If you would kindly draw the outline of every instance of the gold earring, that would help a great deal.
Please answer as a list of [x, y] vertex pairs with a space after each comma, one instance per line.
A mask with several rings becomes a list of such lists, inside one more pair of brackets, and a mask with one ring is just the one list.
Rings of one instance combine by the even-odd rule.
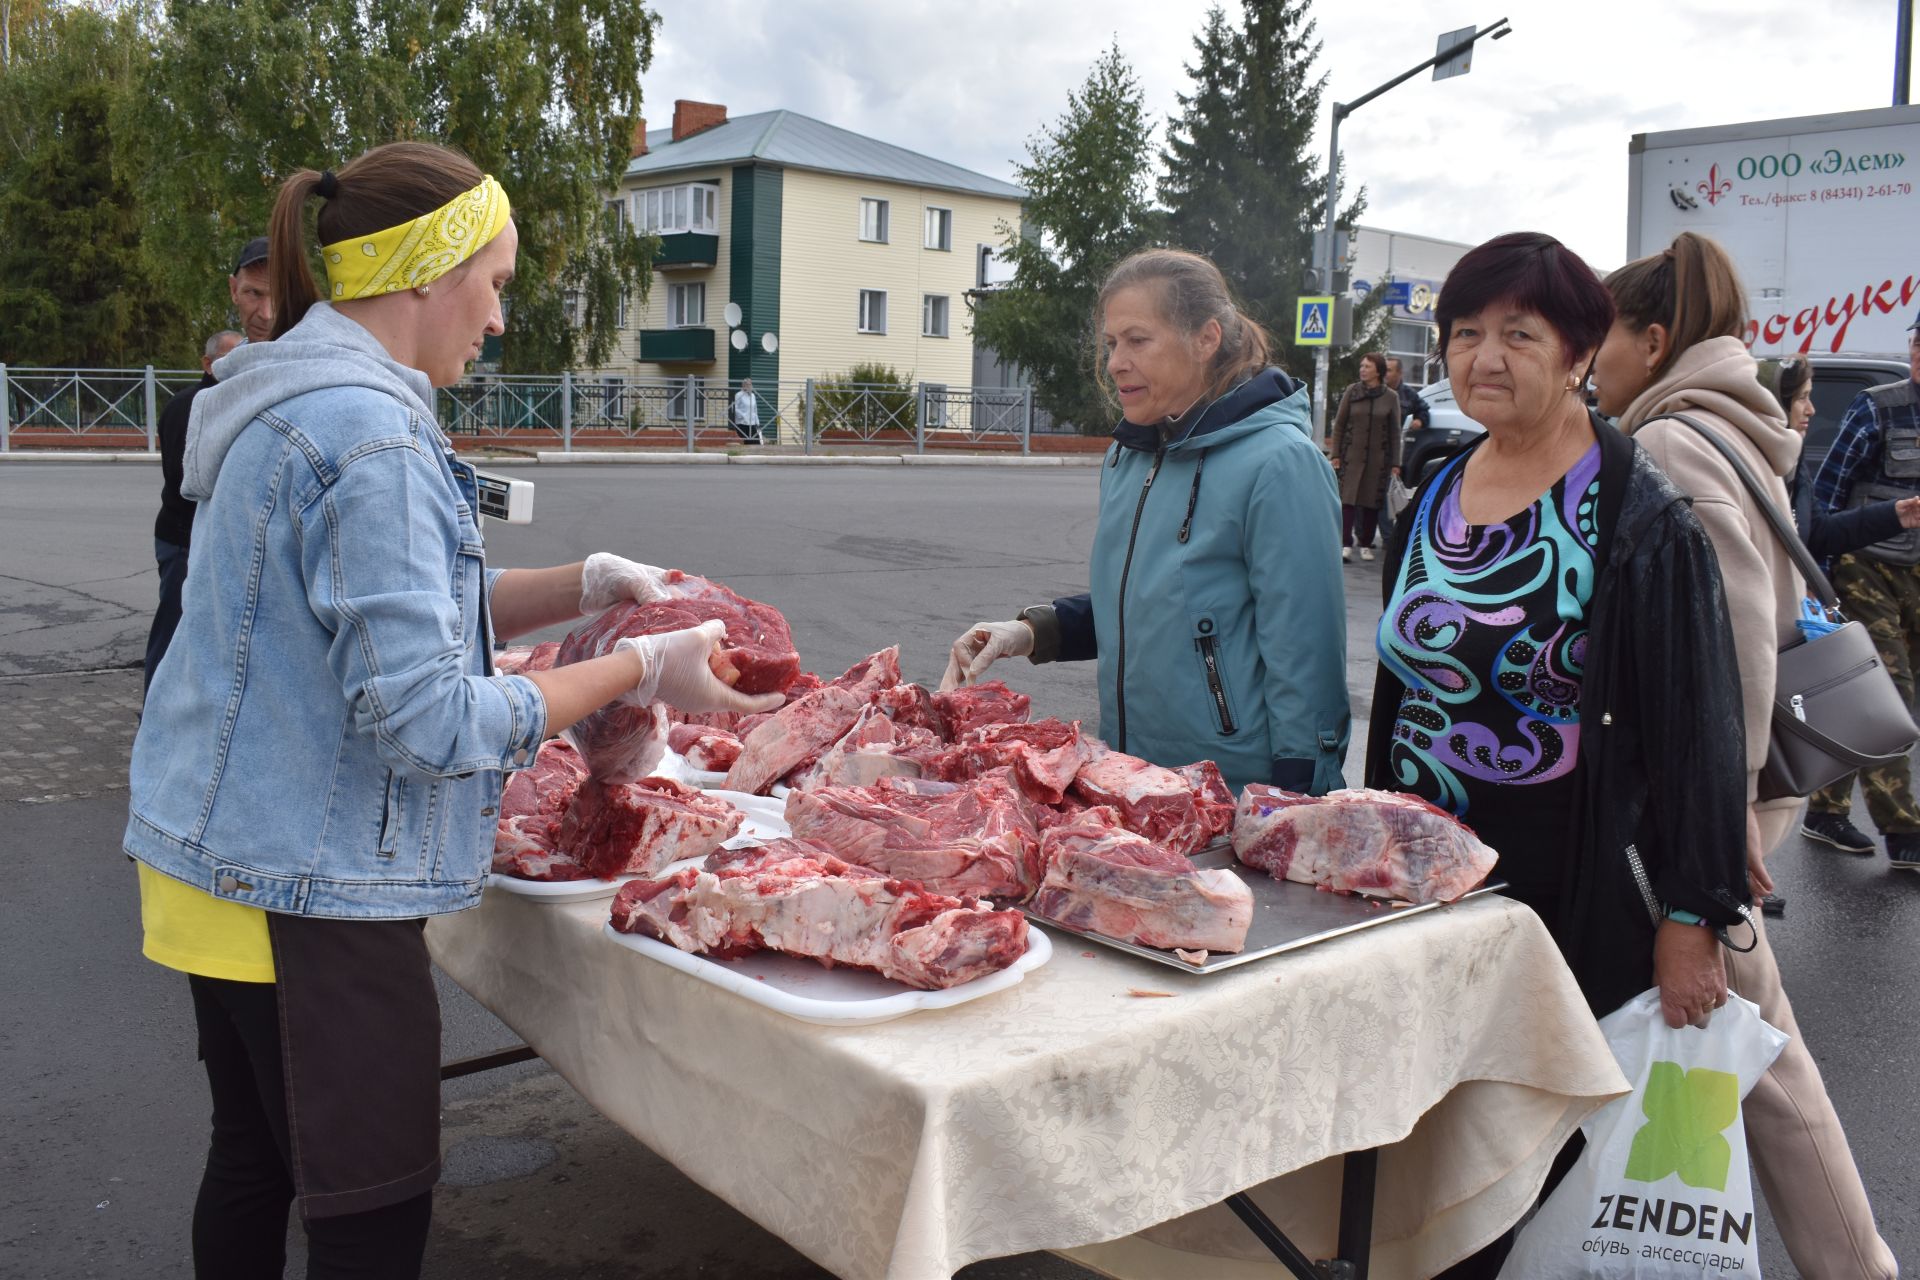
[[422, 285], [416, 287], [416, 291], [419, 295], [424, 297], [429, 295], [430, 291], [430, 285]]

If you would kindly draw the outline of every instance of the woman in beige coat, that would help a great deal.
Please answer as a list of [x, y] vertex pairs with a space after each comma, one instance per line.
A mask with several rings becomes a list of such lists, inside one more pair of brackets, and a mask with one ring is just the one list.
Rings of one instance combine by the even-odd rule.
[[[1792, 639], [1804, 582], [1729, 462], [1691, 426], [1659, 415], [1683, 412], [1731, 446], [1761, 479], [1776, 510], [1791, 513], [1784, 477], [1797, 465], [1800, 442], [1772, 394], [1757, 381], [1757, 364], [1744, 345], [1745, 295], [1728, 256], [1710, 240], [1685, 232], [1664, 252], [1626, 265], [1608, 278], [1618, 317], [1593, 366], [1599, 407], [1639, 442], [1689, 496], [1720, 561], [1742, 683], [1748, 774], [1747, 858], [1756, 894], [1772, 890], [1763, 859], [1793, 826], [1801, 800], [1758, 800], [1758, 779], [1769, 748], [1778, 648]], [[1898, 1274], [1892, 1254], [1880, 1237], [1847, 1141], [1815, 1065], [1799, 1033], [1763, 928], [1755, 917], [1756, 946], [1748, 953], [1724, 949], [1730, 988], [1758, 1005], [1766, 1020], [1793, 1038], [1745, 1102], [1746, 1129], [1754, 1168], [1790, 1256], [1804, 1277], [1890, 1278]]]
[[1386, 357], [1371, 351], [1362, 357], [1359, 381], [1348, 386], [1338, 405], [1329, 442], [1329, 457], [1338, 477], [1341, 492], [1343, 527], [1342, 560], [1351, 560], [1351, 547], [1359, 545], [1362, 560], [1371, 561], [1380, 508], [1384, 505], [1391, 475], [1398, 475], [1401, 428], [1401, 402], [1397, 391], [1386, 385]]

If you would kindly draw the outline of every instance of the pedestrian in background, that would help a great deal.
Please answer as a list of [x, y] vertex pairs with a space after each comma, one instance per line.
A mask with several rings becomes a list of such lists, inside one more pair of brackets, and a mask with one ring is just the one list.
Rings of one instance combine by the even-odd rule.
[[1413, 388], [1404, 384], [1403, 362], [1397, 357], [1388, 357], [1386, 383], [1399, 394], [1404, 429], [1415, 430], [1424, 429], [1430, 425], [1430, 406]]
[[225, 329], [208, 338], [201, 359], [203, 377], [198, 383], [173, 395], [158, 415], [157, 432], [163, 479], [161, 506], [154, 525], [155, 552], [160, 581], [160, 601], [149, 633], [144, 660], [143, 690], [149, 688], [179, 620], [181, 593], [187, 573], [194, 504], [180, 495], [182, 468], [192, 402], [199, 392], [215, 384], [211, 366], [244, 340], [241, 333]]
[[757, 399], [750, 379], [743, 379], [732, 401], [731, 414], [733, 425], [743, 442], [762, 443]]
[[247, 342], [263, 342], [271, 340], [274, 330], [275, 314], [269, 274], [269, 240], [265, 237], [255, 237], [242, 248], [229, 279], [230, 297]]
[[1361, 359], [1359, 379], [1343, 392], [1334, 420], [1329, 448], [1331, 463], [1338, 476], [1342, 506], [1341, 559], [1351, 560], [1351, 548], [1358, 545], [1363, 561], [1374, 560], [1373, 547], [1390, 480], [1398, 474], [1402, 412], [1400, 394], [1386, 384], [1387, 360], [1380, 352], [1368, 352]]
[[1025, 656], [1035, 663], [1097, 659], [1101, 737], [1117, 748], [1170, 768], [1213, 759], [1234, 790], [1256, 781], [1315, 795], [1340, 787], [1349, 731], [1344, 594], [1333, 550], [1337, 497], [1328, 465], [1310, 441], [1307, 390], [1269, 362], [1269, 336], [1236, 305], [1216, 265], [1196, 253], [1163, 249], [1133, 254], [1108, 273], [1091, 320], [1104, 345], [1106, 383], [1122, 414], [1102, 468], [1087, 592], [1024, 608], [1014, 620], [977, 623], [954, 642], [942, 689], [976, 681], [998, 658]]
[[[1668, 249], [1624, 266], [1607, 277], [1617, 315], [1592, 371], [1601, 412], [1613, 417], [1691, 499], [1692, 512], [1706, 531], [1720, 564], [1739, 675], [1745, 743], [1746, 860], [1756, 895], [1772, 891], [1763, 860], [1792, 827], [1802, 804], [1797, 796], [1761, 801], [1757, 789], [1771, 740], [1778, 650], [1798, 638], [1796, 622], [1806, 586], [1784, 545], [1731, 463], [1698, 429], [1662, 414], [1683, 413], [1730, 447], [1760, 481], [1773, 508], [1784, 516], [1790, 505], [1784, 478], [1796, 468], [1801, 442], [1771, 391], [1759, 383], [1757, 363], [1744, 344], [1747, 295], [1727, 254], [1715, 242], [1690, 232], [1681, 234]], [[1728, 987], [1758, 1006], [1763, 1019], [1789, 1036], [1786, 1046], [1744, 1099], [1742, 1110], [1753, 1169], [1789, 1254], [1803, 1277], [1889, 1280], [1897, 1273], [1892, 1253], [1881, 1238], [1847, 1139], [1795, 1018], [1762, 922], [1756, 917], [1751, 950], [1724, 949]]]
[[[1834, 442], [1813, 482], [1812, 509], [1814, 521], [1920, 494], [1920, 316], [1909, 328], [1909, 378], [1862, 391], [1846, 412]], [[1905, 526], [1896, 535], [1839, 557], [1828, 571], [1847, 617], [1865, 624], [1874, 636], [1879, 656], [1910, 707], [1915, 695], [1916, 649], [1920, 649], [1920, 529]], [[1883, 837], [1892, 869], [1920, 870], [1920, 804], [1916, 802], [1907, 758], [1842, 779], [1812, 795], [1803, 831], [1809, 837], [1851, 853], [1872, 855], [1875, 844], [1850, 821], [1854, 777], [1861, 779], [1871, 819]]]

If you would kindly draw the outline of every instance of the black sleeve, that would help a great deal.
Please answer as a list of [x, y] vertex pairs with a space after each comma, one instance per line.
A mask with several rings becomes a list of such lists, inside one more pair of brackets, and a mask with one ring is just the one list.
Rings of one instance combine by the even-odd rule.
[[1689, 510], [1676, 509], [1653, 535], [1657, 542], [1634, 554], [1634, 618], [1628, 625], [1630, 704], [1635, 710], [1649, 785], [1647, 805], [1639, 828], [1647, 836], [1641, 852], [1656, 896], [1667, 905], [1695, 912], [1714, 925], [1729, 926], [1741, 919], [1738, 908], [1750, 902], [1745, 858], [1747, 761], [1742, 725], [1744, 712], [1732, 631], [1719, 567], [1706, 533]]
[[1828, 513], [1809, 508], [1805, 514], [1811, 527], [1802, 531], [1812, 555], [1823, 560], [1859, 550], [1898, 535], [1902, 530], [1894, 500]]
[[179, 500], [183, 475], [184, 452], [190, 417], [191, 397], [181, 394], [170, 399], [160, 413], [156, 428], [163, 479], [163, 500]]
[[1054, 599], [1053, 606], [1058, 626], [1058, 649], [1053, 658], [1057, 661], [1082, 661], [1097, 658], [1097, 639], [1090, 593]]

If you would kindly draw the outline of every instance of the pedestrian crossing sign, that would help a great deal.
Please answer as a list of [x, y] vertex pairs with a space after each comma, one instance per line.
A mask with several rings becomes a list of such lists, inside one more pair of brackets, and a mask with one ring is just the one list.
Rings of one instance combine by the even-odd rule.
[[1302, 297], [1298, 298], [1296, 318], [1295, 344], [1303, 346], [1330, 346], [1332, 341], [1331, 326], [1331, 317], [1334, 300], [1331, 296]]

